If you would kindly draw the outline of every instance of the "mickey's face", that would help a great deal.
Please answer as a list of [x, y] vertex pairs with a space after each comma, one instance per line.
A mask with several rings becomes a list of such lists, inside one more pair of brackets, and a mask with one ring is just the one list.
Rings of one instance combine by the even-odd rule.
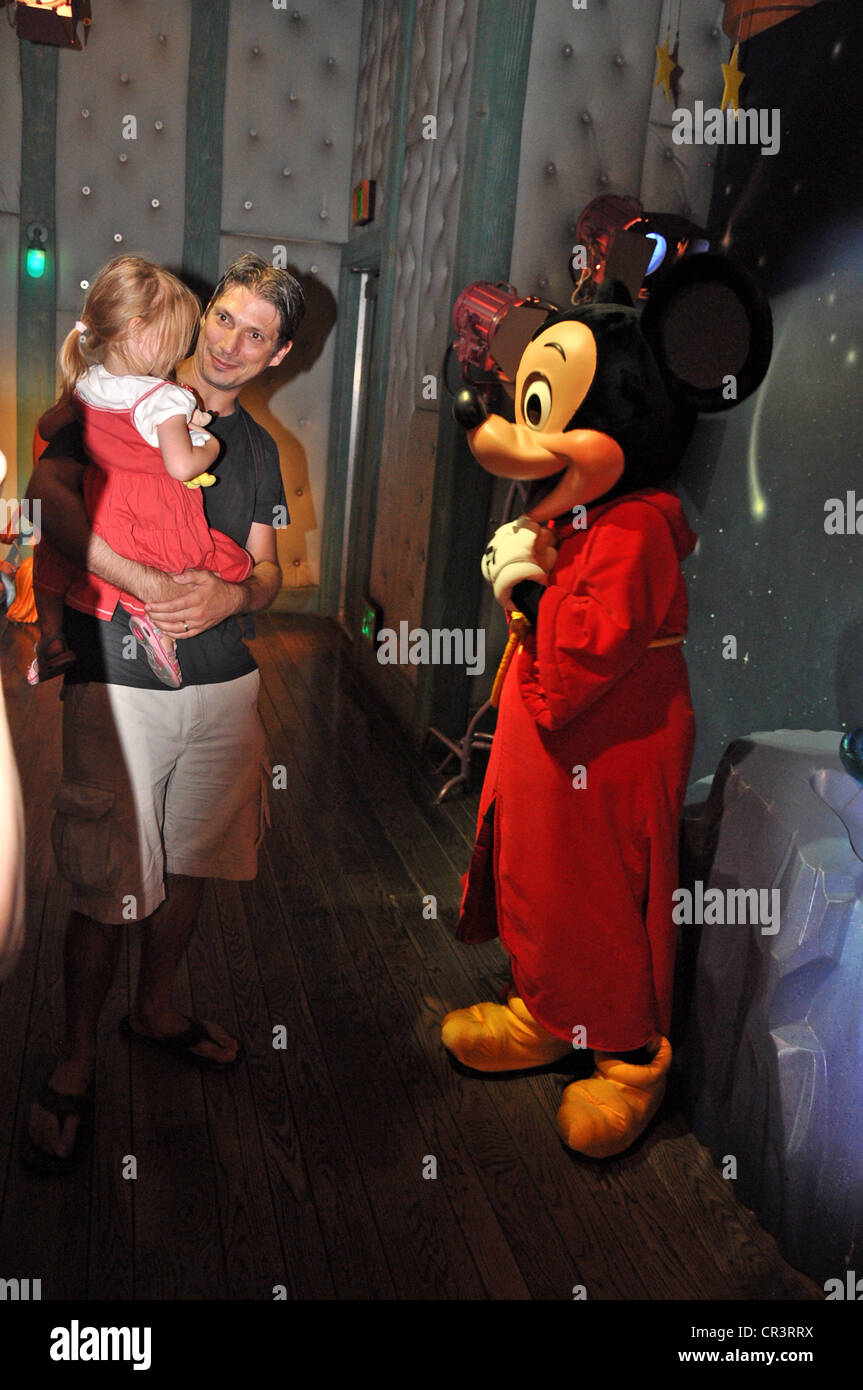
[[597, 343], [589, 326], [577, 320], [563, 320], [547, 327], [526, 347], [517, 370], [515, 390], [515, 425], [494, 414], [468, 433], [468, 443], [479, 464], [494, 475], [529, 481], [563, 475], [545, 498], [528, 512], [533, 519], [543, 522], [601, 496], [619, 480], [625, 464], [620, 446], [607, 435], [591, 430], [566, 428], [587, 395], [597, 368]]
[[569, 320], [547, 328], [527, 347], [521, 359], [516, 379], [515, 412], [517, 422], [538, 433], [561, 433], [585, 397], [595, 374], [597, 362], [597, 349], [595, 337], [586, 324]]

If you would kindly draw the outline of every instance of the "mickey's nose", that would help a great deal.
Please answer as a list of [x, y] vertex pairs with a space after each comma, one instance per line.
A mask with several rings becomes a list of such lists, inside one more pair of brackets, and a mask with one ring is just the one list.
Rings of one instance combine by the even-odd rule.
[[455, 419], [464, 429], [469, 430], [477, 428], [488, 416], [488, 411], [483, 400], [475, 388], [468, 386], [460, 390], [456, 396], [453, 405], [453, 414]]

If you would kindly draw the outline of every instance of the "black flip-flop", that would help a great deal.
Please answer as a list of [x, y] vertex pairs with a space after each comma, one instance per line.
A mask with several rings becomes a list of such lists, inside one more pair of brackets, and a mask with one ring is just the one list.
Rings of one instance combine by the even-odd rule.
[[222, 1072], [234, 1070], [242, 1060], [242, 1045], [238, 1044], [237, 1057], [229, 1063], [195, 1053], [190, 1049], [204, 1042], [209, 1042], [218, 1047], [223, 1045], [211, 1035], [200, 1019], [189, 1018], [189, 1028], [180, 1033], [162, 1038], [140, 1033], [132, 1028], [130, 1016], [126, 1014], [120, 1022], [120, 1034], [127, 1039], [171, 1054], [200, 1068]]
[[92, 1136], [93, 1094], [92, 1085], [84, 1095], [71, 1095], [57, 1092], [47, 1081], [36, 1098], [36, 1103], [61, 1121], [58, 1127], [62, 1131], [62, 1121], [71, 1116], [78, 1116], [79, 1122], [74, 1144], [69, 1154], [64, 1157], [44, 1149], [33, 1140], [26, 1128], [22, 1135], [19, 1150], [20, 1162], [31, 1172], [53, 1176], [64, 1174], [74, 1167], [89, 1144]]

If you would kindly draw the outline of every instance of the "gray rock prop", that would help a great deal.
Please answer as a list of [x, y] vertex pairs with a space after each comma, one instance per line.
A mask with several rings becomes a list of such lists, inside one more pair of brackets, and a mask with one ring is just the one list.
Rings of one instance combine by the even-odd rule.
[[779, 930], [773, 934], [751, 920], [687, 926], [681, 932], [700, 933], [689, 1018], [679, 1056], [693, 1129], [721, 1167], [733, 1172], [727, 1158], [736, 1159], [736, 1193], [776, 1237], [788, 1261], [820, 1282], [845, 1276], [857, 1264], [863, 1277], [863, 787], [844, 770], [839, 759], [840, 732], [779, 731], [753, 734], [728, 746], [714, 777], [695, 784], [687, 798], [681, 848], [681, 886], [715, 888], [780, 890]]

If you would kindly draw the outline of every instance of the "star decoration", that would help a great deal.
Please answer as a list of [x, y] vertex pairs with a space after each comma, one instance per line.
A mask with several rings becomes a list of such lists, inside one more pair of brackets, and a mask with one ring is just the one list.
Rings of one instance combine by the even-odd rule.
[[670, 87], [675, 65], [675, 59], [669, 51], [669, 41], [668, 36], [662, 46], [655, 45], [658, 62], [658, 69], [653, 87], [663, 85], [665, 89], [666, 99], [670, 101], [671, 97]]
[[679, 39], [676, 39], [674, 48], [671, 54], [673, 66], [669, 79], [669, 83], [674, 101], [675, 107], [679, 105], [679, 86], [681, 77], [683, 76], [684, 70], [679, 64], [678, 60], [679, 48]]
[[729, 63], [721, 65], [725, 84], [721, 104], [721, 110], [724, 110], [730, 101], [735, 112], [740, 109], [739, 90], [745, 75], [738, 67], [739, 44], [735, 44]]

